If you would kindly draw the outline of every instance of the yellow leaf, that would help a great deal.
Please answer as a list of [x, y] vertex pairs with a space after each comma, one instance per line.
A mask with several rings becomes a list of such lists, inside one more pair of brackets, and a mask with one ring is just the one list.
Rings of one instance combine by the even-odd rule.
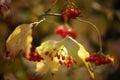
[[11, 59], [13, 60], [17, 54], [21, 52], [25, 54], [26, 57], [30, 57], [28, 55], [30, 52], [32, 45], [31, 46], [32, 38], [32, 26], [34, 25], [30, 24], [23, 24], [21, 25], [20, 25], [17, 27], [15, 29], [8, 38], [6, 42], [6, 50], [9, 52], [8, 55], [10, 58]]
[[91, 79], [94, 79], [94, 75], [93, 68], [91, 64], [91, 63], [85, 61], [86, 58], [90, 56], [89, 54], [85, 49], [82, 44], [79, 43], [71, 37], [69, 36], [67, 37], [62, 41], [63, 45], [67, 48], [68, 54], [72, 56], [77, 62], [78, 63], [82, 64], [81, 63], [81, 59], [82, 61], [85, 65], [90, 75]]
[[93, 69], [90, 63], [85, 61], [86, 58], [90, 56], [89, 54], [81, 44], [79, 44], [80, 47], [78, 51], [78, 55], [85, 65], [90, 75], [91, 79], [94, 79], [94, 74]]
[[[65, 64], [68, 60], [68, 57], [71, 56], [72, 58], [70, 59], [74, 60], [77, 64], [82, 64], [84, 63], [86, 68], [87, 68], [88, 71], [90, 75], [91, 79], [94, 79], [94, 74], [93, 69], [91, 65], [91, 63], [85, 61], [86, 58], [90, 56], [89, 54], [82, 45], [83, 44], [78, 43], [77, 41], [72, 38], [68, 36], [66, 38], [60, 41], [51, 40], [44, 42], [38, 47], [36, 48], [36, 52], [37, 52], [41, 55], [45, 57], [45, 60], [43, 62], [46, 69], [49, 70], [54, 73], [57, 71], [58, 71], [58, 69], [61, 64], [60, 65], [59, 61], [63, 62], [63, 65], [65, 61]], [[57, 53], [60, 53], [58, 54], [65, 57], [66, 58], [62, 61], [61, 59], [59, 59], [55, 56], [56, 52], [55, 50], [54, 52], [55, 47], [57, 49]], [[49, 52], [52, 53], [52, 57], [55, 59], [51, 60], [52, 59], [48, 56], [50, 55], [45, 55], [45, 52]], [[42, 68], [41, 70], [41, 67], [43, 68], [42, 64], [41, 66], [39, 64], [38, 62], [37, 66], [39, 66], [39, 67], [37, 67], [38, 72], [41, 72]]]
[[36, 66], [36, 71], [39, 75], [40, 73], [41, 75], [45, 73], [49, 70], [50, 70], [50, 72], [54, 74], [57, 70], [58, 72], [59, 65], [60, 67], [59, 61], [56, 57], [55, 58], [54, 56], [52, 61], [50, 57], [45, 55], [45, 52], [53, 52], [51, 53], [53, 56], [56, 51], [53, 50], [55, 49], [59, 49], [61, 45], [60, 44], [58, 41], [53, 40], [49, 40], [44, 42], [42, 44], [36, 48], [36, 53], [37, 51], [40, 55], [44, 56], [45, 60], [37, 63]]

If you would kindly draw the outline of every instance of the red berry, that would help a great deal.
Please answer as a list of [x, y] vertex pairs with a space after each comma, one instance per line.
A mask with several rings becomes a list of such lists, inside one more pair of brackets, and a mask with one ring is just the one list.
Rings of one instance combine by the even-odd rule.
[[69, 9], [66, 9], [66, 10], [62, 12], [62, 19], [63, 17], [64, 21], [67, 21], [72, 18], [73, 19], [74, 19], [80, 15], [80, 10], [77, 10], [73, 8]]
[[101, 65], [101, 61], [99, 60], [97, 60], [94, 62], [96, 66]]
[[90, 59], [91, 62], [94, 62], [94, 57], [91, 56]]
[[77, 36], [76, 37], [76, 32], [71, 29], [67, 29], [66, 32], [66, 34], [70, 36], [75, 39]]
[[60, 34], [64, 32], [65, 31], [64, 27], [58, 27], [55, 31], [56, 34]]
[[77, 37], [76, 32], [71, 29], [66, 29], [62, 27], [58, 27], [55, 31], [56, 34], [60, 34], [62, 38], [63, 36], [63, 38], [66, 37], [68, 35], [75, 39]]
[[90, 60], [90, 57], [89, 57], [84, 60], [87, 62], [91, 61]]
[[33, 55], [35, 57], [39, 56], [37, 52], [34, 52]]
[[111, 60], [110, 59], [106, 59], [105, 62], [106, 64], [111, 63]]
[[105, 59], [101, 59], [101, 63], [104, 64], [106, 64]]
[[60, 32], [61, 37], [65, 38], [67, 35], [66, 30], [64, 31], [61, 33]]
[[49, 53], [50, 52], [45, 52], [45, 55], [48, 55]]
[[80, 10], [77, 10], [76, 13], [77, 16], [79, 16], [81, 12]]
[[66, 59], [65, 58], [65, 56], [62, 56], [62, 60]]
[[31, 57], [27, 60], [32, 61], [33, 61], [33, 57], [32, 59]]

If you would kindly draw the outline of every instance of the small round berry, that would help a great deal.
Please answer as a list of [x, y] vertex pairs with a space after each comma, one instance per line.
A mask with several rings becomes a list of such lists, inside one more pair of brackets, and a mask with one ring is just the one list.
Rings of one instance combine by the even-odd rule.
[[77, 37], [76, 32], [71, 29], [67, 29], [66, 32], [66, 34], [70, 36], [75, 39]]
[[39, 56], [37, 52], [33, 52], [33, 56], [35, 57]]
[[60, 34], [64, 32], [65, 31], [64, 27], [58, 27], [55, 31], [56, 34]]
[[97, 60], [94, 62], [96, 66], [101, 65], [101, 61], [99, 60]]

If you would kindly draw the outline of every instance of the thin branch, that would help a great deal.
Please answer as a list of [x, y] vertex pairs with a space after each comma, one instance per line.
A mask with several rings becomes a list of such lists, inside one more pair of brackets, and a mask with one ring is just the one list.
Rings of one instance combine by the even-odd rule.
[[47, 19], [45, 18], [41, 19], [41, 20], [37, 22], [31, 23], [33, 26], [34, 27], [38, 26], [39, 24], [45, 20]]
[[97, 26], [92, 23], [88, 21], [80, 19], [81, 18], [77, 18], [78, 21], [86, 23], [92, 25], [92, 26], [96, 31], [98, 35], [98, 38], [100, 49], [99, 53], [102, 53], [102, 41], [100, 33], [97, 27], [95, 27]]

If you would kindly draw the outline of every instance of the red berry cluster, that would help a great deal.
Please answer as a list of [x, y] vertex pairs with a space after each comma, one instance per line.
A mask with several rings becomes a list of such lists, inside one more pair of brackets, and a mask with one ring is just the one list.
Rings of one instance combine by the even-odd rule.
[[62, 16], [65, 21], [66, 21], [72, 18], [73, 19], [74, 19], [79, 16], [81, 12], [80, 12], [79, 8], [78, 10], [73, 8], [69, 9], [66, 9], [66, 10], [62, 12]]
[[66, 57], [57, 53], [56, 52], [55, 57], [57, 57], [59, 61], [59, 62], [62, 66], [63, 63], [67, 68], [71, 66], [73, 64], [77, 64], [77, 62], [71, 57], [73, 56], [70, 56]]
[[[64, 65], [68, 68], [73, 64], [77, 64], [77, 62], [71, 57], [73, 56], [68, 56], [66, 57], [60, 53], [56, 52], [55, 54], [51, 54], [51, 52], [47, 52], [49, 51], [45, 52], [45, 55], [51, 58], [51, 60], [52, 62], [54, 57], [55, 57], [59, 60], [59, 64]], [[55, 51], [56, 51], [56, 50], [55, 49]]]
[[30, 61], [34, 61], [34, 62], [38, 61], [38, 62], [42, 60], [44, 60], [44, 58], [36, 52], [32, 52], [31, 51], [30, 56], [28, 60]]
[[66, 37], [68, 35], [75, 39], [77, 37], [76, 32], [69, 28], [70, 29], [66, 29], [63, 27], [58, 27], [55, 31], [56, 34], [60, 34], [62, 38], [63, 36], [63, 38]]
[[97, 67], [99, 65], [111, 63], [111, 60], [105, 56], [101, 54], [93, 53], [91, 56], [85, 59], [86, 62], [93, 62]]
[[66, 62], [63, 63], [66, 65], [64, 66], [69, 67], [73, 64], [77, 64], [77, 62], [71, 57], [73, 56], [69, 56]]

